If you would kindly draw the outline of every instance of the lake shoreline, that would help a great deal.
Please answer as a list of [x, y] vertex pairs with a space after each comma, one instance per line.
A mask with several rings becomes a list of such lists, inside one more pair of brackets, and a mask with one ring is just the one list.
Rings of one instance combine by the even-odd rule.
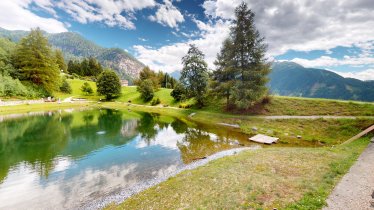
[[231, 156], [238, 154], [241, 152], [251, 150], [256, 150], [262, 147], [258, 145], [254, 147], [245, 147], [235, 148], [218, 152], [207, 157], [203, 159], [198, 160], [186, 165], [181, 166], [174, 171], [144, 182], [129, 189], [122, 190], [120, 193], [103, 198], [105, 199], [96, 200], [95, 202], [84, 205], [77, 209], [86, 209], [93, 210], [100, 209], [104, 208], [110, 204], [119, 204], [125, 201], [131, 197], [142, 192], [159, 184], [169, 179], [170, 178], [174, 177], [184, 171], [188, 170], [192, 170], [205, 165], [211, 162], [211, 161], [219, 159], [224, 157]]

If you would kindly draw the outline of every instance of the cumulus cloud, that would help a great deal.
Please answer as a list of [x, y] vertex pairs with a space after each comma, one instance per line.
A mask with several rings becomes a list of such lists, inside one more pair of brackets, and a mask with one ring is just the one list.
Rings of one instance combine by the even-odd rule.
[[[300, 51], [323, 50], [327, 50], [339, 46], [351, 46], [356, 43], [369, 41], [373, 39], [372, 35], [374, 24], [374, 3], [370, 0], [356, 0], [358, 1], [344, 0], [315, 1], [299, 0], [301, 1], [286, 0], [282, 1], [272, 0], [265, 0], [261, 1], [247, 0], [248, 6], [256, 13], [256, 23], [261, 33], [265, 36], [269, 46], [270, 53], [274, 55], [282, 54], [291, 49]], [[235, 8], [242, 0], [209, 0], [204, 2], [203, 6], [207, 15], [214, 18], [224, 18], [228, 19], [233, 18]]]
[[343, 72], [333, 71], [336, 73], [344, 77], [349, 78], [355, 78], [361, 80], [374, 80], [374, 69], [367, 69], [367, 70], [355, 72]]
[[159, 5], [159, 7], [155, 15], [148, 16], [151, 21], [157, 22], [165, 26], [167, 26], [173, 28], [177, 28], [178, 24], [184, 21], [184, 18], [180, 11], [174, 6], [172, 4], [171, 0], [164, 0], [164, 4]]
[[369, 65], [374, 63], [374, 57], [359, 56], [355, 57], [348, 56], [344, 56], [343, 59], [339, 59], [328, 56], [322, 56], [320, 57], [315, 59], [311, 59], [295, 58], [290, 60], [290, 61], [298, 63], [306, 67], [326, 67], [337, 66], [348, 65], [352, 66]]
[[102, 22], [111, 27], [117, 26], [126, 29], [135, 29], [135, 26], [132, 20], [136, 19], [134, 15], [135, 11], [150, 7], [154, 7], [157, 3], [153, 0], [136, 0], [138, 1], [128, 0], [119, 1], [113, 0], [62, 0], [57, 3], [58, 7], [62, 9], [73, 17], [77, 21], [81, 23], [96, 22]]
[[[283, 54], [290, 50], [303, 51], [324, 50], [329, 54], [333, 53], [330, 50], [338, 46], [353, 47], [358, 47], [362, 49], [361, 57], [338, 59], [328, 56], [322, 57], [316, 60], [311, 61], [305, 60], [296, 60], [299, 62], [308, 66], [313, 65], [317, 65], [313, 62], [328, 66], [345, 64], [350, 65], [358, 65], [372, 62], [373, 53], [369, 46], [372, 46], [374, 22], [374, 3], [370, 0], [356, 0], [358, 1], [344, 0], [314, 1], [302, 0], [297, 1], [291, 0], [277, 1], [279, 0], [264, 0], [260, 1], [252, 0], [246, 0], [249, 6], [256, 14], [255, 23], [262, 35], [264, 36], [269, 47], [267, 56], [272, 57]], [[207, 0], [201, 5], [204, 9], [205, 15], [211, 20], [206, 23], [199, 21], [195, 21], [201, 32], [202, 36], [198, 39], [181, 43], [177, 43], [156, 49], [149, 49], [138, 46], [134, 46], [139, 59], [152, 67], [168, 71], [180, 69], [180, 58], [186, 51], [188, 43], [196, 43], [204, 51], [211, 68], [213, 67], [211, 64], [219, 50], [221, 43], [226, 37], [230, 23], [234, 16], [235, 7], [240, 4], [243, 0]], [[214, 33], [218, 31], [225, 34]]]
[[177, 70], [181, 70], [182, 66], [181, 63], [181, 59], [187, 52], [189, 48], [189, 44], [195, 44], [198, 48], [202, 50], [206, 57], [206, 61], [211, 69], [217, 53], [220, 49], [222, 40], [225, 39], [229, 31], [227, 25], [229, 24], [223, 20], [218, 21], [213, 24], [200, 22], [202, 21], [195, 20], [201, 32], [199, 38], [185, 42], [181, 42], [169, 45], [164, 46], [159, 48], [152, 48], [140, 45], [133, 46], [134, 50], [135, 50], [137, 59], [148, 65], [153, 69], [157, 70], [161, 70], [169, 73]]
[[0, 1], [0, 27], [10, 30], [30, 30], [30, 28], [34, 28], [38, 27], [44, 30], [52, 33], [65, 32], [67, 31], [66, 25], [58, 20], [54, 18], [47, 18], [39, 16], [35, 14], [28, 9], [30, 4], [34, 3], [45, 10], [51, 12], [49, 13], [56, 14], [48, 8], [50, 7], [49, 1], [42, 1], [22, 0], [14, 0], [10, 1]]

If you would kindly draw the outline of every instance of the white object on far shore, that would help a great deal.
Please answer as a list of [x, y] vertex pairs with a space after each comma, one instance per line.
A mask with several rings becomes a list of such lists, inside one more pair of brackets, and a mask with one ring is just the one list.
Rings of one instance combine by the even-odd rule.
[[276, 143], [279, 139], [279, 138], [268, 136], [262, 134], [258, 134], [250, 138], [249, 139], [249, 140], [259, 143], [267, 144], [271, 144]]

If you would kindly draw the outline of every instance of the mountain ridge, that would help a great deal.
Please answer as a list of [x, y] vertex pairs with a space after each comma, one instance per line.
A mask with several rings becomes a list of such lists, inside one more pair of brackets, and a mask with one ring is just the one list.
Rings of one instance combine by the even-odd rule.
[[274, 62], [272, 66], [272, 71], [269, 75], [269, 81], [268, 85], [272, 93], [287, 96], [298, 96], [314, 98], [324, 98], [350, 100], [374, 101], [374, 81], [363, 81], [352, 78], [345, 78], [331, 71], [322, 69], [312, 68], [306, 68], [296, 63], [290, 62]]
[[[108, 48], [102, 47], [95, 43], [83, 37], [79, 34], [74, 32], [50, 33], [44, 32], [50, 43], [52, 47], [61, 49], [65, 57], [66, 61], [77, 59], [81, 59], [85, 57], [89, 57], [91, 56], [99, 60], [101, 64], [105, 67], [113, 69], [122, 79], [126, 79], [131, 81], [138, 77], [139, 73], [145, 66], [144, 64], [139, 61], [131, 55], [122, 49], [118, 48]], [[8, 38], [14, 42], [18, 42], [22, 37], [26, 36], [30, 32], [26, 31], [18, 30], [13, 31], [0, 28], [0, 37]]]

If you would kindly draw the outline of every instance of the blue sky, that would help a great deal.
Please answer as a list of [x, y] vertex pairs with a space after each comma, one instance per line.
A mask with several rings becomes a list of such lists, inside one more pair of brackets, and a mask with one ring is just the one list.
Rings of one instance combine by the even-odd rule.
[[[205, 54], [210, 68], [214, 69], [213, 62], [222, 42], [227, 36], [231, 22], [234, 17], [234, 9], [236, 5], [240, 4], [241, 0], [68, 0], [1, 0], [0, 5], [0, 27], [12, 30], [26, 30], [37, 27], [52, 33], [68, 31], [76, 32], [102, 46], [123, 48], [144, 63], [154, 69], [172, 72], [181, 68], [180, 59], [187, 52], [189, 44], [196, 44]], [[296, 62], [307, 67], [322, 68], [332, 70], [346, 77], [352, 77], [364, 80], [374, 80], [374, 12], [374, 2], [370, 0], [336, 0], [322, 1], [264, 0], [260, 1], [252, 0], [245, 0], [256, 15], [256, 25], [269, 46], [267, 56], [272, 60], [286, 60]]]

